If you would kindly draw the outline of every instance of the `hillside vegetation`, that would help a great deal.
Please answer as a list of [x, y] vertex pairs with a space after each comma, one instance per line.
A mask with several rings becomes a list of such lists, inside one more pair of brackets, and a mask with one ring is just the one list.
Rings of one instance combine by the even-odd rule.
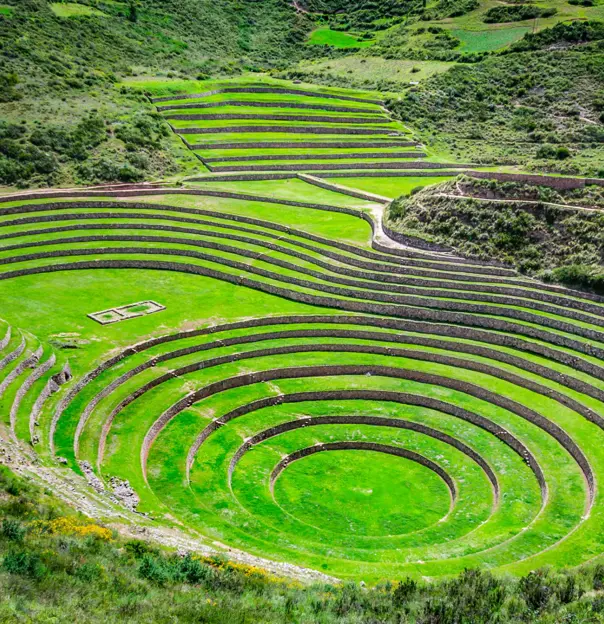
[[447, 72], [430, 78], [407, 92], [404, 98], [391, 101], [389, 105], [399, 118], [413, 126], [428, 140], [448, 144], [454, 153], [463, 154], [471, 161], [527, 164], [534, 169], [603, 175], [604, 167], [604, 29], [603, 23], [589, 24], [578, 26], [561, 26], [534, 36], [528, 36], [508, 53], [490, 57], [480, 63], [456, 66]]
[[400, 197], [389, 209], [388, 220], [395, 230], [453, 248], [464, 255], [485, 260], [494, 260], [511, 264], [526, 274], [537, 275], [546, 281], [554, 281], [604, 292], [604, 190], [599, 186], [590, 186], [580, 189], [561, 191], [546, 187], [534, 186], [519, 183], [467, 178], [463, 177], [426, 188], [408, 197]]
[[[133, 13], [125, 2], [49, 3], [45, 0], [10, 0], [7, 5], [11, 12], [0, 14], [0, 139], [0, 185], [49, 185], [117, 181], [128, 182], [167, 177], [196, 163], [188, 157], [144, 97], [116, 87], [120, 77], [144, 73], [205, 78], [216, 72], [238, 73], [246, 69], [282, 66], [310, 51], [301, 45], [310, 29], [310, 20], [283, 0], [263, 0], [252, 3], [200, 0], [147, 0], [135, 4]], [[82, 139], [82, 130], [92, 115], [95, 135]]]

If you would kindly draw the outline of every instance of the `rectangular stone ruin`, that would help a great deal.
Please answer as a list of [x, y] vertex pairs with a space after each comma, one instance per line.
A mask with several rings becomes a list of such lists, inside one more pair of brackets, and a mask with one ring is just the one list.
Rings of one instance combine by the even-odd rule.
[[115, 323], [120, 321], [147, 315], [164, 310], [166, 307], [152, 300], [147, 300], [88, 314], [87, 316], [93, 320], [103, 325]]

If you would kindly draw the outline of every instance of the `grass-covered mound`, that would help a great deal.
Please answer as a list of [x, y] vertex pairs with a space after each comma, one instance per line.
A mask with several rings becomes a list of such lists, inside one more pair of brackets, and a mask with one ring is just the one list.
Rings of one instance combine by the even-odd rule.
[[466, 256], [507, 262], [527, 274], [538, 274], [545, 279], [595, 289], [601, 292], [604, 288], [603, 280], [604, 248], [604, 188], [596, 185], [572, 190], [561, 190], [512, 182], [501, 182], [463, 177], [430, 187], [408, 197], [402, 197], [390, 206], [388, 220], [396, 230], [421, 237], [453, 248]]

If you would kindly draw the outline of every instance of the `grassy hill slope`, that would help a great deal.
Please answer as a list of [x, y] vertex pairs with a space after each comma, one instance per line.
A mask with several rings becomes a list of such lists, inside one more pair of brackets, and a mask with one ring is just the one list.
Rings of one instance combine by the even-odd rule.
[[388, 220], [395, 230], [453, 248], [465, 256], [509, 263], [525, 274], [539, 275], [542, 279], [595, 290], [600, 293], [604, 292], [604, 214], [604, 192], [600, 186], [587, 186], [581, 189], [561, 190], [512, 182], [501, 183], [494, 180], [480, 180], [463, 177], [427, 188], [407, 198], [400, 198], [389, 207]]

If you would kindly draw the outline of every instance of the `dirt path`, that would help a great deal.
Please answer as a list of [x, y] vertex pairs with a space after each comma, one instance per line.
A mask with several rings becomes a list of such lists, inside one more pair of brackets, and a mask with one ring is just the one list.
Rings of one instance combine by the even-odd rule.
[[590, 212], [602, 212], [604, 208], [592, 208], [581, 206], [548, 202], [532, 200], [512, 199], [507, 199], [485, 198], [472, 196], [468, 196], [461, 194], [455, 194], [440, 193], [431, 195], [429, 197], [439, 197], [457, 199], [465, 199], [485, 202], [521, 204], [548, 206], [556, 207], [571, 210], [578, 210]]
[[292, 3], [294, 7], [298, 13], [309, 14], [310, 12], [303, 7], [302, 7], [298, 1], [299, 0], [292, 0]]

